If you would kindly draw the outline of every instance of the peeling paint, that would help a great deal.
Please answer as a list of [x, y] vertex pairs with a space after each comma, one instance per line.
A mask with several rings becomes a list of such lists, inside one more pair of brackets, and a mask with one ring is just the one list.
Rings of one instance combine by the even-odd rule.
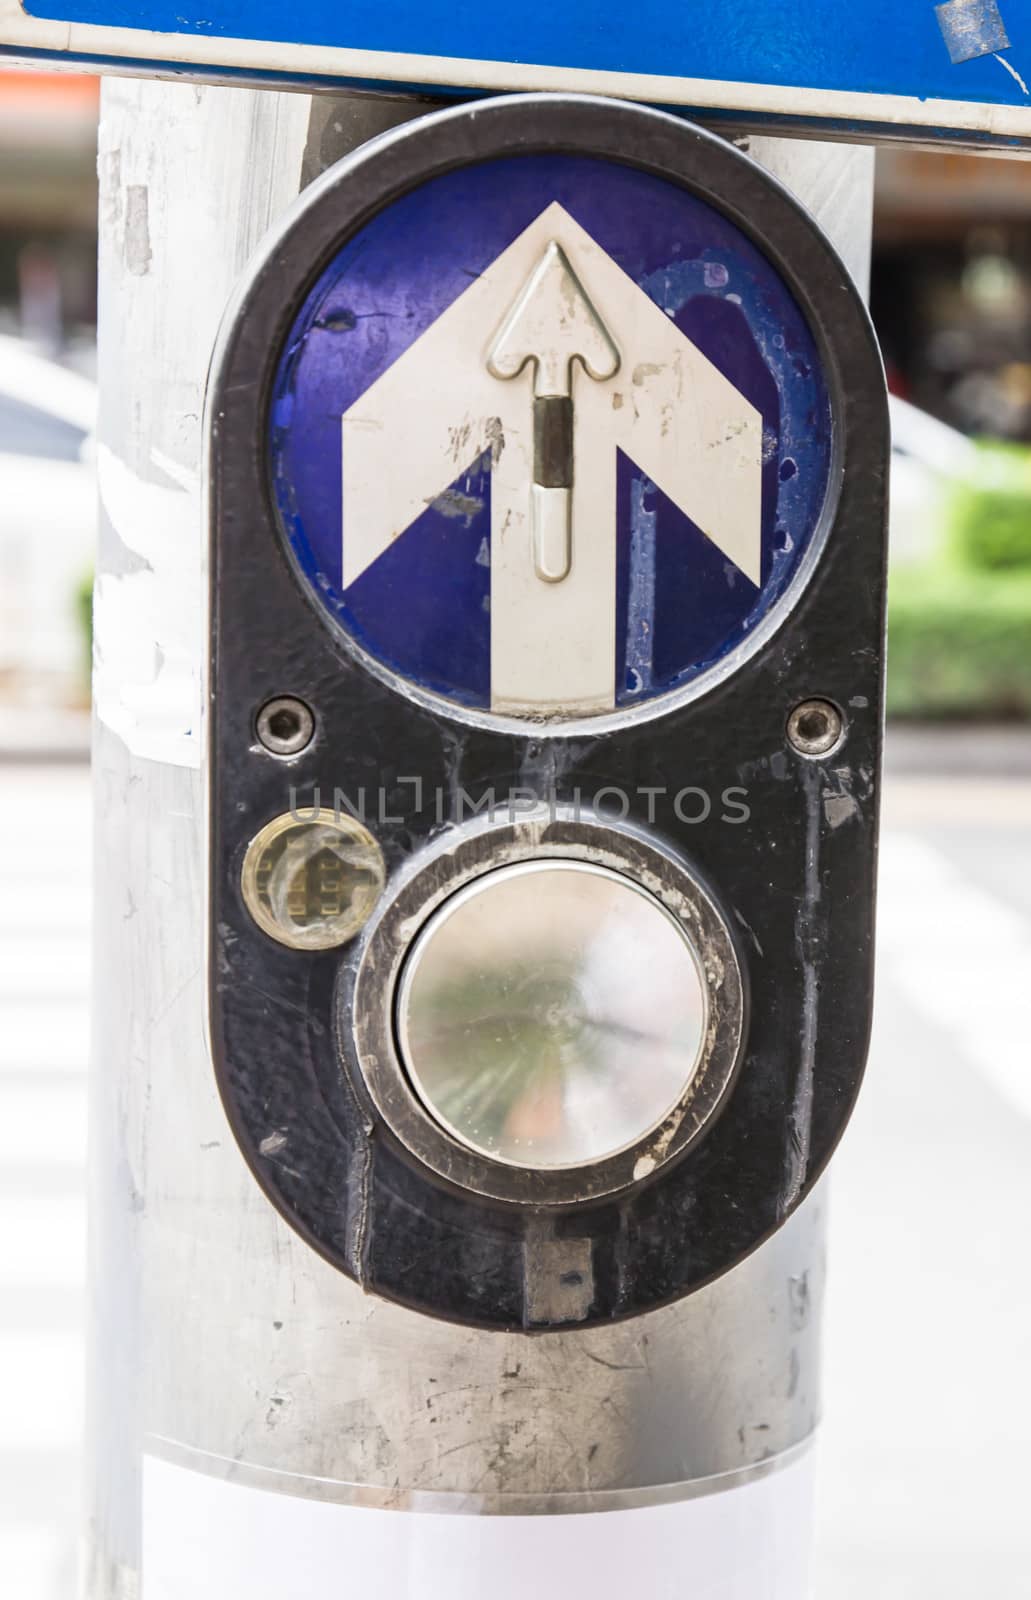
[[[199, 492], [195, 473], [176, 468], [180, 482], [169, 485], [139, 477], [103, 443], [96, 450], [101, 508], [125, 549], [138, 559], [129, 571], [98, 576], [94, 604], [94, 698], [97, 715], [137, 755], [189, 767], [199, 767], [202, 706], [201, 670], [203, 626], [203, 601], [199, 554], [200, 531]], [[168, 476], [168, 463], [160, 460], [159, 466]]]
[[525, 1319], [527, 1326], [577, 1323], [587, 1318], [594, 1295], [594, 1279], [591, 1240], [546, 1237], [542, 1232], [531, 1231], [523, 1246], [525, 1269]]
[[656, 487], [647, 478], [634, 477], [631, 487], [630, 539], [626, 653], [626, 688], [629, 692], [649, 694], [653, 684], [653, 655], [655, 627], [656, 573]]
[[1017, 69], [1011, 63], [998, 53], [993, 53], [995, 59], [1010, 75], [1018, 85], [1025, 96], [1031, 96], [1027, 82]]
[[799, 1046], [794, 1092], [789, 1116], [785, 1174], [779, 1202], [779, 1214], [783, 1217], [797, 1202], [807, 1178], [810, 1151], [819, 996], [819, 987], [814, 947], [818, 939], [821, 895], [820, 868], [822, 774], [818, 766], [806, 763], [801, 773], [806, 809], [806, 826], [804, 846], [804, 891], [796, 917], [796, 944], [803, 974]]
[[149, 271], [152, 258], [149, 224], [149, 188], [143, 184], [131, 184], [125, 188], [125, 214], [124, 257], [127, 270], [135, 276], [145, 276]]
[[1010, 48], [1010, 43], [997, 0], [948, 0], [935, 7], [935, 13], [952, 63], [957, 65]]
[[372, 1144], [364, 1141], [356, 1151], [348, 1173], [349, 1206], [348, 1211], [348, 1253], [351, 1269], [358, 1283], [365, 1285], [368, 1274], [367, 1258], [370, 1240], [370, 1191], [373, 1156]]
[[788, 1280], [788, 1290], [790, 1325], [793, 1331], [802, 1332], [809, 1322], [812, 1306], [810, 1285], [808, 1270]]
[[824, 815], [830, 827], [834, 829], [851, 820], [857, 820], [861, 814], [859, 805], [855, 797], [850, 793], [839, 793], [835, 794], [825, 794], [823, 802]]
[[450, 488], [427, 503], [446, 517], [464, 521], [465, 525], [469, 526], [474, 518], [484, 507], [483, 498], [463, 493], [455, 488]]
[[500, 417], [487, 418], [484, 430], [484, 439], [490, 450], [492, 467], [497, 466], [501, 459], [505, 446], [505, 439], [503, 423]]

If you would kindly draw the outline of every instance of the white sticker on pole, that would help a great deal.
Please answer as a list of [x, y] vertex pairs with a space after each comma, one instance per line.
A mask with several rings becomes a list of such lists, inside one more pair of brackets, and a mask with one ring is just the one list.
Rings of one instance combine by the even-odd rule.
[[485, 1600], [564, 1600], [588, 1592], [593, 1600], [626, 1600], [635, 1594], [658, 1600], [796, 1600], [806, 1594], [812, 1499], [812, 1452], [755, 1481], [671, 1503], [589, 1514], [475, 1516], [342, 1505], [228, 1481], [153, 1457], [144, 1458], [143, 1600], [344, 1600]]

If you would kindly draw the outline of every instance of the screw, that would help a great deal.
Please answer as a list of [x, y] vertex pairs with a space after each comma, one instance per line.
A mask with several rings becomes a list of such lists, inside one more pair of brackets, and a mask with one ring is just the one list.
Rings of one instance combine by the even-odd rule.
[[792, 746], [801, 754], [808, 757], [824, 756], [835, 750], [844, 737], [845, 727], [843, 715], [833, 703], [824, 699], [814, 698], [802, 702], [794, 708], [787, 721], [787, 737]]
[[258, 713], [256, 724], [257, 737], [264, 748], [277, 757], [288, 757], [297, 755], [307, 747], [313, 736], [315, 725], [314, 717], [308, 706], [298, 699], [281, 695], [266, 702]]

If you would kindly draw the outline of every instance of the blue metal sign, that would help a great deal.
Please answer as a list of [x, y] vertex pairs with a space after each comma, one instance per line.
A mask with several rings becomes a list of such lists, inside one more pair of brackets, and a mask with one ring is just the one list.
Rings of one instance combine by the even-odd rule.
[[555, 89], [619, 94], [658, 104], [681, 105], [767, 124], [823, 125], [869, 137], [914, 135], [971, 144], [1020, 145], [1031, 140], [1031, 4], [1026, 0], [856, 0], [806, 0], [711, 0], [704, 6], [640, 0], [631, 17], [611, 0], [555, 6], [548, 0], [523, 0], [519, 6], [483, 7], [461, 0], [401, 0], [388, 7], [375, 0], [297, 0], [286, 10], [277, 0], [213, 0], [198, 11], [177, 0], [0, 0], [0, 44], [12, 54], [62, 57], [100, 68], [108, 60], [130, 61], [140, 71], [166, 63], [208, 77], [269, 77], [298, 82], [321, 77], [347, 82], [501, 89]]
[[533, 717], [601, 715], [704, 682], [767, 635], [804, 573], [821, 523], [832, 458], [830, 403], [819, 352], [796, 300], [763, 251], [719, 211], [667, 180], [612, 162], [572, 155], [533, 155], [471, 166], [431, 179], [384, 208], [340, 249], [307, 296], [282, 350], [268, 422], [271, 469], [284, 534], [317, 606], [382, 670], [465, 706]]

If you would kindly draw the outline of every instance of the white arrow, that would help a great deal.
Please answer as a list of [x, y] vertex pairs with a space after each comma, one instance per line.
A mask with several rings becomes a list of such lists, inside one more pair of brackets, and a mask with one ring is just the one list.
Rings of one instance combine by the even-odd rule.
[[552, 239], [509, 313], [489, 350], [487, 368], [495, 377], [505, 380], [515, 377], [531, 362], [534, 367], [534, 467], [531, 493], [535, 572], [543, 581], [556, 582], [568, 577], [572, 556], [572, 494], [575, 427], [572, 396], [573, 364], [578, 360], [590, 378], [599, 382], [614, 376], [621, 365], [618, 349], [559, 245]]
[[[622, 450], [714, 543], [753, 585], [760, 582], [762, 429], [760, 414], [560, 205], [553, 202], [343, 415], [343, 583], [346, 590], [431, 503], [451, 510], [443, 496], [452, 482], [487, 450], [491, 451], [491, 705], [496, 710], [539, 717], [600, 712], [615, 705], [617, 448]], [[516, 369], [524, 379], [492, 374], [487, 361], [512, 363], [535, 342], [534, 385], [550, 383], [546, 338], [503, 339], [542, 268], [553, 282], [558, 251], [578, 286], [591, 285], [570, 322], [579, 339], [563, 338], [556, 359], [565, 362], [567, 394], [573, 354], [594, 362], [598, 376], [577, 386], [571, 497], [572, 555], [564, 581], [541, 582], [534, 556], [534, 408], [526, 354]], [[618, 347], [623, 359], [619, 369], [604, 377], [605, 363]], [[544, 539], [547, 567], [557, 567], [551, 540]], [[534, 316], [543, 316], [547, 295], [537, 294]]]

